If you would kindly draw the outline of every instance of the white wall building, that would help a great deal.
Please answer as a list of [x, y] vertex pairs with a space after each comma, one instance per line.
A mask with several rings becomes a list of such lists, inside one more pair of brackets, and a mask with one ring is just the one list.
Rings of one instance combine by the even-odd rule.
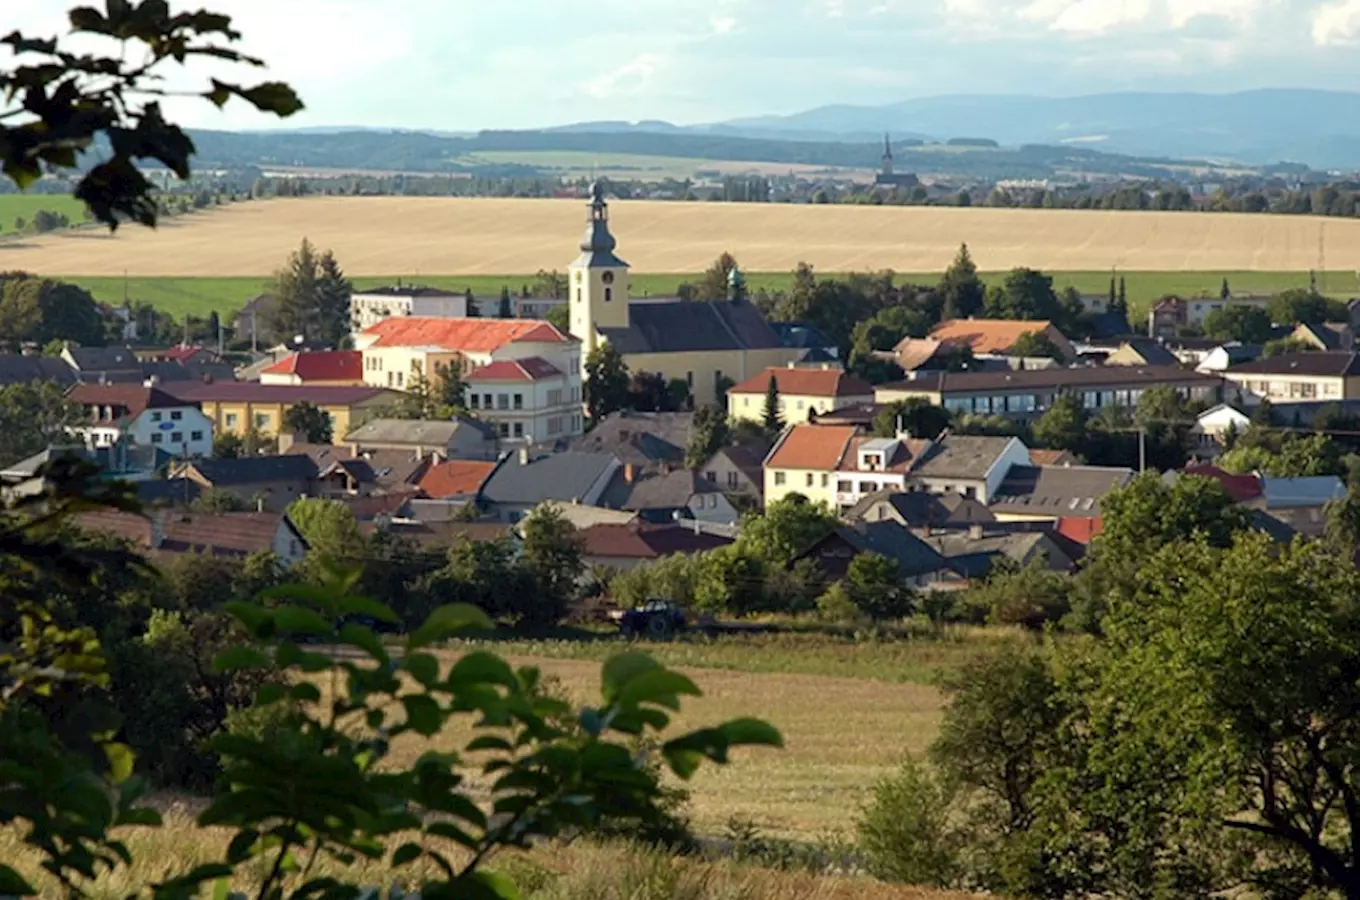
[[214, 435], [213, 422], [198, 405], [180, 400], [154, 387], [135, 385], [79, 384], [72, 389], [69, 399], [85, 408], [87, 423], [69, 430], [82, 437], [89, 448], [109, 447], [121, 442], [129, 446], [157, 448], [175, 456], [191, 458], [211, 455]]
[[580, 435], [583, 429], [582, 390], [579, 373], [574, 378], [541, 356], [514, 360], [496, 361], [466, 374], [468, 408], [481, 419], [496, 428], [500, 439], [542, 443]]
[[443, 318], [466, 318], [468, 312], [466, 294], [425, 287], [406, 287], [398, 285], [354, 293], [351, 298], [352, 332], [356, 334], [388, 318], [409, 316]]

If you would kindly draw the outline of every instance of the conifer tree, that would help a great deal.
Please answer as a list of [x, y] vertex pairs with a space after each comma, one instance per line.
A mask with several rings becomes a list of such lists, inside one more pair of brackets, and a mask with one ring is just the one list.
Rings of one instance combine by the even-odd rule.
[[467, 309], [466, 314], [468, 318], [476, 318], [482, 316], [477, 305], [475, 295], [470, 287], [465, 290], [464, 295]]
[[976, 315], [981, 312], [984, 303], [985, 291], [966, 243], [961, 246], [953, 262], [943, 275], [939, 287], [939, 292], [943, 298], [943, 315], [944, 319], [963, 318]]
[[499, 303], [498, 313], [498, 317], [502, 319], [508, 319], [513, 317], [510, 292], [508, 286], [502, 286]]
[[766, 394], [763, 418], [763, 424], [766, 430], [773, 433], [783, 430], [784, 424], [780, 408], [780, 400], [776, 378], [772, 372], [770, 376]]
[[316, 297], [316, 312], [317, 324], [315, 337], [330, 347], [337, 347], [350, 332], [352, 283], [344, 274], [332, 252], [328, 249], [320, 258]]
[[305, 337], [314, 333], [316, 329], [317, 292], [319, 273], [319, 263], [315, 248], [305, 237], [297, 250], [291, 254], [285, 267], [276, 273], [274, 291], [277, 298], [277, 304], [271, 325], [282, 341], [291, 342], [298, 334]]

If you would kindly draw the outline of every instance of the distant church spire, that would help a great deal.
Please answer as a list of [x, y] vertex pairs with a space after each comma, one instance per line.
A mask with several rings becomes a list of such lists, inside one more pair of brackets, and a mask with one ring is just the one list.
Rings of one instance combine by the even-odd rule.
[[894, 171], [894, 162], [889, 134], [885, 131], [884, 140], [884, 153], [882, 158], [883, 174], [891, 176]]
[[604, 185], [597, 181], [591, 185], [591, 199], [588, 205], [588, 225], [581, 244], [581, 250], [588, 252], [612, 253], [618, 244], [608, 228], [608, 205], [606, 201]]

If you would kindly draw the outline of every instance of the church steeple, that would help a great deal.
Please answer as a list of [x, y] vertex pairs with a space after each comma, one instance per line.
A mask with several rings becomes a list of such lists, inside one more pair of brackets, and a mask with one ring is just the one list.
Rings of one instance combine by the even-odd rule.
[[885, 131], [884, 140], [884, 153], [882, 159], [882, 173], [885, 175], [892, 175], [894, 171], [894, 162], [889, 134]]
[[628, 264], [615, 254], [617, 243], [609, 228], [609, 213], [604, 184], [597, 182], [591, 185], [586, 230], [580, 244], [581, 255], [570, 265], [569, 327], [572, 333], [583, 340], [583, 352], [587, 355], [598, 345], [600, 329], [626, 329], [629, 325], [629, 303]]
[[587, 229], [581, 244], [581, 250], [587, 252], [612, 253], [618, 244], [608, 228], [608, 206], [605, 196], [603, 184], [597, 181], [591, 185], [591, 199], [588, 205]]

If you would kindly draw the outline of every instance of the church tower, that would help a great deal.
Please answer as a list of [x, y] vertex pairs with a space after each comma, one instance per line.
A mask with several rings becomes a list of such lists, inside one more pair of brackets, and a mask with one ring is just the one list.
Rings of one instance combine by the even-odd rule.
[[889, 136], [885, 131], [884, 142], [884, 153], [882, 157], [882, 174], [886, 176], [892, 176], [894, 173], [894, 160]]
[[582, 254], [569, 266], [569, 321], [571, 333], [582, 340], [583, 359], [599, 344], [597, 328], [627, 328], [629, 324], [629, 301], [628, 264], [615, 255], [616, 241], [608, 228], [608, 207], [604, 194], [604, 186], [597, 182], [591, 188], [587, 228], [580, 247]]

